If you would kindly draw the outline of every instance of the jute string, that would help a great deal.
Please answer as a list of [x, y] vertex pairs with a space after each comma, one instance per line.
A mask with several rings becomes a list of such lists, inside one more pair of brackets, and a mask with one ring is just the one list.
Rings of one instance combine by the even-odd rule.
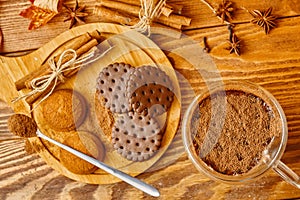
[[[48, 61], [51, 71], [50, 73], [33, 79], [30, 83], [31, 87], [32, 87], [32, 91], [22, 96], [16, 98], [11, 101], [14, 103], [20, 100], [36, 94], [36, 93], [40, 93], [45, 91], [53, 84], [50, 91], [39, 101], [31, 111], [35, 109], [35, 108], [52, 94], [59, 81], [63, 82], [65, 81], [65, 77], [63, 73], [81, 67], [81, 64], [89, 59], [94, 56], [94, 51], [93, 51], [89, 53], [85, 56], [81, 58], [78, 59], [77, 56], [76, 51], [72, 49], [67, 49], [60, 55], [59, 59], [56, 64], [53, 57], [48, 60]], [[65, 63], [63, 65], [62, 61], [70, 55], [71, 59]]]
[[136, 24], [130, 27], [138, 31], [138, 32], [145, 33], [149, 36], [151, 35], [151, 24], [154, 19], [159, 17], [160, 16], [162, 12], [162, 8], [166, 5], [166, 0], [159, 0], [156, 6], [152, 4], [154, 4], [153, 0], [140, 0], [141, 4], [141, 8], [139, 13], [139, 17], [140, 21]]

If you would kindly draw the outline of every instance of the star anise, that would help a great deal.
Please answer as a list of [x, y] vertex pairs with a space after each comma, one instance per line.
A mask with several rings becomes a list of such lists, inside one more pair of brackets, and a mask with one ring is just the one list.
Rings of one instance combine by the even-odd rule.
[[231, 1], [223, 0], [223, 1], [215, 11], [216, 16], [217, 16], [222, 20], [222, 24], [225, 20], [225, 22], [228, 22], [232, 20], [232, 16], [234, 9], [232, 6], [233, 3]]
[[69, 20], [71, 21], [70, 24], [69, 29], [73, 27], [76, 23], [77, 22], [81, 23], [85, 23], [83, 19], [84, 17], [88, 16], [88, 13], [83, 12], [85, 8], [85, 4], [84, 6], [80, 6], [78, 5], [78, 1], [76, 0], [74, 8], [69, 8], [69, 7], [65, 5], [63, 6], [67, 9], [66, 13], [67, 12], [69, 16], [64, 20], [64, 22]]
[[233, 32], [230, 36], [229, 41], [230, 47], [228, 49], [230, 53], [230, 54], [234, 53], [239, 56], [240, 54], [240, 49], [241, 47], [240, 42], [241, 42], [238, 38]]
[[260, 26], [264, 29], [265, 33], [268, 34], [270, 30], [276, 26], [275, 19], [276, 21], [276, 17], [271, 14], [272, 12], [272, 7], [271, 7], [266, 10], [262, 11], [258, 10], [254, 10], [249, 13], [255, 18], [250, 21], [250, 22], [254, 24], [256, 24]]

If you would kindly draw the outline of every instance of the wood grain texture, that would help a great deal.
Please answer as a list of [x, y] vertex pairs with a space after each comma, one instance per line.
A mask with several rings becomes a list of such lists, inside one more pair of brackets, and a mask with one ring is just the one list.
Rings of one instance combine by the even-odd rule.
[[[20, 12], [30, 6], [30, 0], [2, 0], [0, 3], [0, 26], [3, 32], [4, 38], [3, 44], [0, 50], [3, 54], [7, 54], [11, 52], [20, 52], [24, 54], [28, 53], [28, 50], [34, 50], [42, 46], [56, 37], [61, 33], [68, 30], [69, 22], [63, 22], [66, 15], [65, 10], [53, 18], [47, 25], [32, 31], [27, 30], [30, 21], [18, 15]], [[241, 1], [235, 2], [236, 12], [233, 23], [246, 23], [250, 21], [252, 17], [247, 12], [240, 8], [243, 6], [249, 10], [258, 9], [265, 9], [271, 6], [273, 7], [273, 12], [277, 17], [300, 16], [300, 7], [296, 0], [286, 0], [282, 1], [278, 0], [272, 1], [249, 1], [243, 0]], [[192, 22], [190, 26], [183, 28], [187, 30], [219, 26], [224, 26], [219, 19], [217, 19], [211, 10], [199, 0], [184, 1], [178, 0], [169, 0], [170, 3], [175, 3], [184, 6], [182, 13], [182, 15], [192, 18]], [[78, 5], [86, 5], [86, 12], [90, 14], [85, 19], [86, 23], [99, 22], [103, 22], [105, 21], [92, 13], [97, 0], [86, 0], [84, 1], [80, 0]], [[72, 0], [63, 0], [68, 6], [73, 7], [75, 2]], [[214, 1], [210, 0], [209, 3], [216, 8], [221, 1]], [[138, 2], [140, 0], [134, 0]]]
[[[275, 96], [282, 106], [287, 117], [289, 134], [286, 150], [281, 160], [300, 175], [300, 112], [299, 108], [300, 98], [300, 47], [299, 43], [300, 13], [299, 1], [294, 0], [274, 1], [234, 1], [237, 6], [243, 6], [249, 9], [264, 9], [270, 6], [274, 8], [273, 13], [281, 17], [278, 21], [278, 27], [271, 31], [269, 35], [265, 35], [259, 27], [248, 23], [251, 18], [245, 11], [239, 9], [234, 18], [236, 23], [235, 32], [242, 41], [242, 56], [229, 55], [226, 49], [228, 36], [227, 27], [218, 20], [207, 7], [197, 0], [186, 1], [169, 0], [184, 5], [184, 15], [192, 17], [192, 25], [185, 30], [184, 34], [198, 43], [200, 47], [204, 47], [202, 41], [205, 35], [208, 39], [208, 44], [212, 51], [208, 55], [213, 61], [218, 70], [209, 73], [212, 77], [221, 74], [224, 79], [231, 79], [248, 80], [263, 86]], [[61, 175], [49, 167], [37, 155], [27, 155], [24, 149], [22, 141], [13, 139], [9, 141], [10, 133], [5, 132], [4, 140], [0, 139], [0, 199], [18, 199], [22, 198], [33, 199], [154, 199], [133, 188], [122, 182], [114, 184], [102, 185], [91, 185], [73, 181]], [[157, 187], [161, 193], [160, 199], [300, 199], [300, 191], [282, 180], [278, 175], [271, 171], [262, 178], [250, 183], [235, 186], [218, 183], [207, 178], [197, 171], [187, 157], [182, 146], [180, 128], [170, 147], [163, 157], [145, 173], [137, 177]], [[26, 31], [29, 21], [18, 16], [18, 12], [29, 5], [29, 1], [25, 0], [20, 1], [12, 0], [10, 1], [0, 1], [0, 26], [4, 33], [4, 44], [0, 53], [4, 54], [20, 56], [44, 45], [59, 34], [67, 30], [68, 23], [62, 23], [63, 15], [56, 16], [47, 26], [35, 31]], [[206, 84], [201, 74], [185, 59], [171, 52], [183, 48], [184, 42], [154, 35], [150, 37], [163, 49], [173, 64], [179, 78], [182, 96], [182, 111], [184, 111], [195, 93], [199, 93]], [[93, 0], [86, 0], [88, 12], [92, 12]], [[87, 23], [101, 21], [95, 16], [88, 16]], [[215, 7], [220, 1], [208, 1]], [[70, 0], [65, 0], [70, 6], [74, 3]]]

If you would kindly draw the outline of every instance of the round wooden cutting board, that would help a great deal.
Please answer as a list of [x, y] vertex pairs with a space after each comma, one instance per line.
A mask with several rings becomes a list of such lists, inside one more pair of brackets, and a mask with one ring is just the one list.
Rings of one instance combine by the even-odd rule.
[[[104, 56], [80, 70], [76, 77], [70, 79], [65, 83], [57, 88], [71, 88], [83, 95], [89, 104], [88, 114], [83, 124], [78, 127], [78, 131], [87, 131], [96, 134], [101, 139], [105, 146], [106, 152], [105, 158], [103, 162], [133, 176], [135, 176], [145, 171], [158, 161], [170, 145], [175, 134], [179, 123], [181, 106], [180, 101], [181, 98], [179, 84], [174, 70], [168, 59], [155, 43], [145, 36], [129, 29], [123, 26], [106, 23], [97, 23], [80, 26], [64, 33], [59, 36], [38, 50], [24, 57], [13, 58], [1, 57], [0, 70], [1, 77], [0, 84], [6, 86], [1, 91], [1, 96], [13, 107], [15, 112], [29, 114], [29, 107], [23, 102], [19, 102], [15, 104], [9, 103], [12, 99], [24, 93], [22, 92], [18, 93], [14, 86], [14, 82], [39, 66], [56, 50], [63, 44], [73, 38], [91, 31], [98, 30], [106, 39], [112, 47]], [[114, 150], [111, 143], [103, 134], [97, 122], [95, 114], [95, 102], [96, 80], [99, 73], [105, 66], [115, 62], [124, 62], [136, 67], [144, 65], [152, 65], [157, 67], [166, 72], [171, 79], [175, 88], [174, 91], [176, 97], [172, 104], [167, 116], [166, 127], [161, 146], [155, 155], [148, 160], [141, 162], [135, 162], [125, 159]], [[118, 182], [120, 180], [109, 174], [99, 169], [92, 174], [86, 175], [80, 175], [72, 173], [65, 168], [59, 161], [58, 157], [55, 153], [55, 147], [51, 148], [46, 148], [44, 143], [39, 138], [31, 138], [30, 141], [36, 148], [39, 154], [50, 166], [64, 175], [72, 179], [83, 182], [95, 184], [106, 184]], [[33, 115], [41, 131], [45, 134], [59, 141], [64, 139], [57, 136], [61, 134], [49, 128], [42, 119], [38, 106]]]

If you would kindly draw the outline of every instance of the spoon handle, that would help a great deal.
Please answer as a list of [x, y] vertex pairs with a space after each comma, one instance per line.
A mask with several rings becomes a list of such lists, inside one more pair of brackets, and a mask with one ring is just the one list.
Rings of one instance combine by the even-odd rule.
[[50, 142], [77, 156], [82, 159], [86, 161], [111, 174], [126, 182], [131, 185], [144, 192], [152, 196], [157, 197], [160, 195], [159, 191], [155, 188], [150, 185], [149, 185], [142, 181], [127, 174], [109, 166], [104, 163], [78, 151], [70, 147], [56, 141], [43, 134], [38, 130], [37, 131], [37, 136]]

